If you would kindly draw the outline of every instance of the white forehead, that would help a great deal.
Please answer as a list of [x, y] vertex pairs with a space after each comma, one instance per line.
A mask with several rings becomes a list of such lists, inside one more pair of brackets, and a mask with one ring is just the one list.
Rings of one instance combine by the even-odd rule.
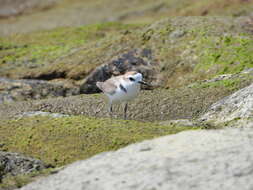
[[138, 73], [134, 75], [135, 78], [139, 80], [142, 80], [142, 74], [140, 73]]
[[135, 73], [131, 74], [128, 74], [128, 78], [131, 77], [137, 80], [142, 80], [142, 74], [140, 73]]

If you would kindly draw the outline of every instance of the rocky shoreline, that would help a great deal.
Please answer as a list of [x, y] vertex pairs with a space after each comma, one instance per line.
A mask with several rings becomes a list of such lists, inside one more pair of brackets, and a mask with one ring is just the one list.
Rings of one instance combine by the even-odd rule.
[[[252, 172], [253, 82], [253, 31], [252, 2], [240, 0], [201, 1], [185, 0], [179, 5], [176, 0], [143, 1], [103, 0], [99, 1], [81, 0], [48, 0], [43, 2], [27, 0], [2, 0], [0, 10], [0, 190], [12, 190], [18, 188], [25, 190], [53, 189], [92, 189], [142, 189], [146, 190], [167, 189], [252, 189]], [[130, 102], [126, 120], [123, 119], [123, 105], [119, 104], [114, 106], [112, 119], [108, 114], [105, 98], [95, 85], [97, 81], [104, 81], [112, 76], [116, 76], [132, 70], [142, 73], [145, 81], [152, 85], [148, 88], [143, 86], [140, 95]]]

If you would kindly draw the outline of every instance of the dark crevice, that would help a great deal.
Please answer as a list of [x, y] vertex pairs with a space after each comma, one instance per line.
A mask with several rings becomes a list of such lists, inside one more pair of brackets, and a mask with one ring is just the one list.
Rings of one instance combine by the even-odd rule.
[[61, 78], [66, 78], [66, 72], [64, 71], [52, 71], [54, 72], [47, 73], [43, 73], [36, 76], [30, 75], [32, 76], [24, 76], [23, 79], [31, 79], [46, 80], [51, 80]]

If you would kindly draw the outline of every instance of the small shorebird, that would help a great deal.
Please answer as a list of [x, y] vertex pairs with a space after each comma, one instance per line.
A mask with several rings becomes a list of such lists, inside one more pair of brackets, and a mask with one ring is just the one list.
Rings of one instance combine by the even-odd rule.
[[138, 94], [140, 90], [140, 84], [143, 84], [148, 85], [146, 82], [142, 81], [142, 74], [134, 71], [129, 71], [131, 72], [128, 72], [123, 75], [112, 77], [109, 79], [103, 82], [97, 82], [96, 84], [99, 89], [108, 97], [109, 102], [108, 109], [111, 117], [112, 115], [112, 105], [113, 103], [122, 102], [126, 102], [125, 104], [124, 111], [124, 118], [126, 119], [127, 108], [128, 106], [127, 102], [132, 99], [136, 97]]

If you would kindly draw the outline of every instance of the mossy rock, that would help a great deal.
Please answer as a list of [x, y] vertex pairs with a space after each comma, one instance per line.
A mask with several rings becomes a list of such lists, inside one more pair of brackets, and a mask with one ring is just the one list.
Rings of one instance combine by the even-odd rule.
[[[98, 59], [101, 50], [103, 52], [107, 45], [110, 45], [110, 40], [115, 36], [120, 36], [123, 31], [137, 28], [137, 25], [114, 23], [108, 22], [110, 23], [96, 24], [80, 27], [65, 27], [47, 31], [35, 32], [27, 34], [19, 34], [6, 37], [0, 38], [0, 64], [1, 70], [0, 75], [5, 77], [16, 78], [35, 78], [48, 80], [58, 78], [69, 78], [80, 79], [86, 75], [99, 64], [99, 63], [93, 59]], [[103, 43], [103, 39], [107, 39], [107, 43]], [[96, 43], [102, 43], [102, 46]], [[82, 52], [79, 56], [76, 54]]]
[[114, 59], [133, 49], [146, 48], [152, 52], [152, 56], [148, 62], [155, 62], [156, 66], [157, 76], [154, 76], [154, 80], [159, 80], [160, 87], [175, 88], [186, 85], [196, 81], [210, 78], [220, 74], [238, 73], [245, 69], [252, 67], [252, 53], [253, 41], [251, 35], [250, 25], [247, 18], [219, 17], [215, 17], [191, 17], [169, 18], [154, 23], [150, 25], [144, 25], [111, 23], [97, 24], [80, 27], [68, 27], [45, 31], [16, 35], [1, 39], [0, 62], [1, 69], [0, 73], [2, 76], [14, 78], [32, 78], [49, 80], [59, 78], [74, 79], [78, 84], [98, 66], [110, 62]]
[[90, 118], [82, 116], [76, 116], [56, 118], [40, 116], [36, 116], [32, 117], [27, 117], [14, 120], [0, 120], [0, 139], [5, 142], [3, 149], [14, 152], [20, 152], [37, 158], [49, 164], [56, 166], [64, 165], [74, 161], [87, 158], [97, 153], [111, 150], [115, 150], [131, 143], [164, 135], [173, 134], [184, 130], [193, 129], [197, 129], [200, 127], [191, 127], [171, 126], [161, 125], [154, 123], [125, 120], [116, 120], [106, 119]]
[[231, 74], [238, 73], [248, 68], [253, 68], [253, 59], [252, 55], [253, 47], [253, 41], [252, 37], [242, 35], [238, 36], [227, 35], [229, 36], [213, 37], [209, 37], [201, 39], [198, 46], [201, 52], [200, 57], [200, 63], [194, 68], [194, 72], [199, 73], [201, 72], [204, 75], [214, 76], [218, 74], [225, 74], [229, 73]]
[[221, 74], [234, 74], [253, 67], [251, 56], [252, 42], [252, 38], [247, 23], [243, 18], [221, 17], [180, 17], [178, 18], [168, 18], [155, 23], [146, 28], [146, 32], [144, 32], [144, 39], [145, 45], [150, 46], [153, 51], [153, 54], [158, 61], [160, 70], [160, 77], [162, 80], [162, 87], [177, 88], [181, 86], [188, 85], [199, 80], [209, 79]]

